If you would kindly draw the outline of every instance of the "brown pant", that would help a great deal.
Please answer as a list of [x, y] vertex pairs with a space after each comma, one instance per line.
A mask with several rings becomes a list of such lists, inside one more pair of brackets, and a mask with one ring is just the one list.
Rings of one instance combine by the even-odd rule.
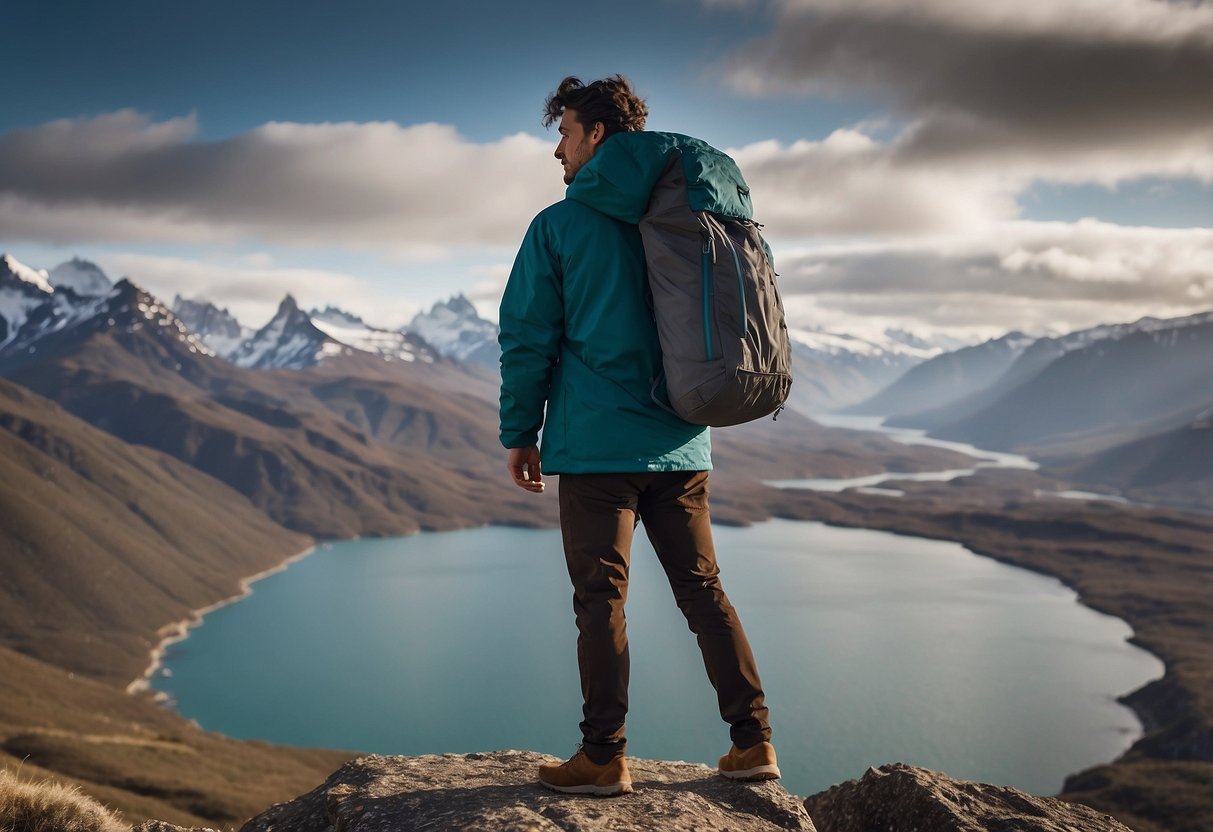
[[559, 477], [560, 516], [567, 564], [574, 590], [573, 601], [579, 635], [577, 649], [583, 697], [582, 746], [590, 759], [600, 764], [623, 752], [625, 719], [628, 706], [629, 658], [624, 609], [628, 586], [631, 541], [636, 524], [641, 521], [666, 573], [675, 598], [699, 644], [709, 679], [717, 693], [721, 717], [730, 724], [732, 740], [743, 749], [770, 738], [768, 715], [754, 657], [738, 617], [721, 586], [710, 526], [706, 472], [563, 475]]

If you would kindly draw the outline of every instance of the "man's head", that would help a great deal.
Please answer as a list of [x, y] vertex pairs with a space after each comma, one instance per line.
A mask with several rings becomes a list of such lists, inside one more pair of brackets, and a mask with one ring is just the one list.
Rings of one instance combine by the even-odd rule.
[[636, 95], [628, 80], [619, 74], [585, 85], [576, 77], [566, 77], [555, 92], [546, 98], [543, 124], [546, 128], [558, 119], [561, 138], [554, 154], [564, 167], [564, 183], [570, 184], [578, 171], [593, 155], [605, 139], [617, 132], [643, 130], [648, 111], [643, 100]]

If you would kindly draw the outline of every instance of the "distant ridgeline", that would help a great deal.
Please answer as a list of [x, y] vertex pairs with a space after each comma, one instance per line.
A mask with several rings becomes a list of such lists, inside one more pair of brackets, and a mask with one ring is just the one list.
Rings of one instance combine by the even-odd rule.
[[[126, 380], [148, 392], [209, 399], [218, 406], [279, 428], [308, 421], [301, 415], [318, 405], [369, 441], [417, 450], [452, 450], [467, 440], [494, 454], [494, 411], [498, 354], [495, 325], [479, 317], [468, 299], [456, 295], [395, 330], [378, 329], [335, 307], [305, 312], [287, 295], [271, 321], [253, 331], [210, 302], [176, 297], [171, 308], [126, 279], [114, 286], [96, 265], [76, 259], [47, 271], [26, 267], [7, 255], [0, 259], [0, 372], [55, 399], [95, 424], [113, 416], [77, 400], [95, 397], [83, 390], [66, 401], [51, 365], [76, 362], [76, 353], [122, 349]], [[840, 409], [888, 417], [889, 424], [926, 429], [931, 436], [1026, 454], [1045, 463], [1051, 473], [1085, 486], [1119, 491], [1131, 499], [1199, 510], [1213, 510], [1213, 375], [1207, 371], [1213, 330], [1213, 312], [1183, 318], [1101, 326], [1055, 338], [1032, 338], [1015, 332], [979, 345], [945, 351], [908, 333], [891, 331], [876, 339], [792, 329], [796, 370], [791, 406], [810, 414]], [[302, 383], [248, 381], [231, 368], [306, 370]], [[268, 509], [253, 469], [238, 475], [210, 470]], [[350, 522], [297, 524], [294, 518], [270, 511], [284, 523], [316, 533], [355, 533]], [[88, 381], [104, 385], [116, 374], [92, 359]], [[159, 364], [137, 344], [137, 330], [158, 344]], [[224, 359], [222, 369], [201, 368], [206, 354]], [[363, 390], [341, 385], [340, 378], [361, 376]], [[143, 442], [134, 423], [120, 436]], [[338, 448], [348, 440], [319, 431]], [[190, 462], [180, 448], [155, 445]], [[326, 386], [310, 384], [311, 376], [328, 376]], [[231, 444], [244, 432], [235, 419]], [[90, 344], [94, 334], [116, 343]], [[265, 385], [263, 396], [241, 392]], [[413, 392], [424, 387], [431, 402]], [[175, 378], [160, 378], [166, 365]], [[371, 490], [391, 492], [384, 483]]]

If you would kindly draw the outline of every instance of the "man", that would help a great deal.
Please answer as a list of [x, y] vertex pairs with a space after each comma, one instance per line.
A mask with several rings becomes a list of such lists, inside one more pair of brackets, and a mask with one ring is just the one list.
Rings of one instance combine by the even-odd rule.
[[[719, 582], [707, 501], [711, 453], [708, 429], [685, 422], [652, 401], [652, 381], [661, 371], [661, 351], [648, 299], [644, 253], [638, 229], [569, 198], [547, 208], [534, 219], [522, 243], [501, 303], [501, 437], [513, 482], [532, 493], [544, 492], [543, 473], [559, 474], [560, 521], [579, 635], [577, 651], [583, 698], [582, 745], [569, 761], [539, 767], [540, 783], [561, 792], [612, 795], [632, 791], [624, 753], [629, 661], [624, 612], [632, 536], [637, 523], [642, 521], [689, 626], [696, 635], [723, 719], [729, 723], [733, 747], [719, 762], [720, 774], [737, 780], [771, 779], [779, 776], [761, 684], [746, 635]], [[614, 133], [643, 130], [648, 110], [624, 77], [615, 76], [586, 85], [569, 76], [546, 101], [545, 126], [559, 120], [560, 139], [555, 151], [568, 185]], [[536, 445], [542, 427], [542, 453]]]

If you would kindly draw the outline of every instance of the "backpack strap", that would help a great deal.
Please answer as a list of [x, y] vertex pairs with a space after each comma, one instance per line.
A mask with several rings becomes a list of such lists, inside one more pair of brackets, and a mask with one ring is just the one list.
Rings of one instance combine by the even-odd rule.
[[666, 393], [666, 382], [664, 370], [662, 370], [654, 378], [652, 382], [650, 394], [653, 402], [662, 409], [681, 420], [683, 417], [674, 410], [658, 393]]

